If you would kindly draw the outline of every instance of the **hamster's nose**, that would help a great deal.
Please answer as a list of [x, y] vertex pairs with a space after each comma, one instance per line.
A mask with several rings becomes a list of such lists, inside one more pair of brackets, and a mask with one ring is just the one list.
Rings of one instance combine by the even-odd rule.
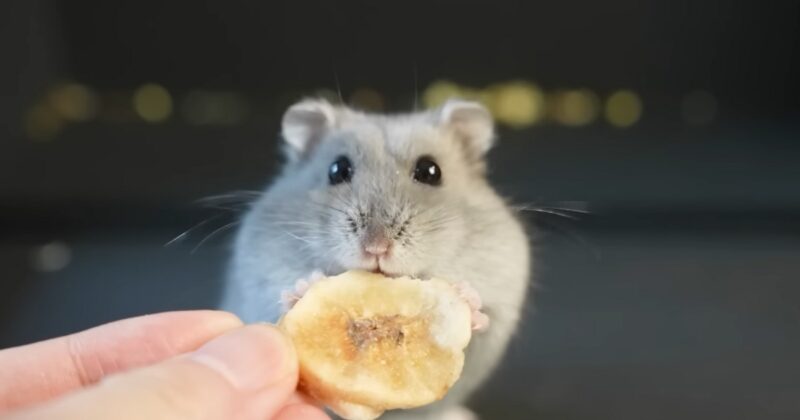
[[390, 252], [392, 245], [392, 241], [382, 232], [378, 233], [372, 232], [364, 239], [363, 246], [364, 253], [368, 256], [380, 257], [385, 256]]
[[382, 256], [386, 255], [389, 251], [391, 247], [391, 243], [387, 240], [383, 240], [383, 241], [366, 244], [364, 248], [365, 253], [375, 256]]

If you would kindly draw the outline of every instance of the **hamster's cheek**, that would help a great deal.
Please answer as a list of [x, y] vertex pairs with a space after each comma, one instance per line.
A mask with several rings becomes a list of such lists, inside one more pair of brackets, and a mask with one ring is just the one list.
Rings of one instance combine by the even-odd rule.
[[426, 274], [430, 266], [430, 262], [427, 255], [419, 252], [415, 249], [411, 249], [404, 247], [397, 247], [389, 258], [381, 260], [381, 270], [388, 274], [397, 275], [420, 276]]
[[370, 270], [374, 269], [374, 262], [364, 259], [359, 249], [351, 243], [352, 241], [344, 240], [328, 252], [329, 265], [338, 267], [340, 271], [344, 271], [356, 269]]

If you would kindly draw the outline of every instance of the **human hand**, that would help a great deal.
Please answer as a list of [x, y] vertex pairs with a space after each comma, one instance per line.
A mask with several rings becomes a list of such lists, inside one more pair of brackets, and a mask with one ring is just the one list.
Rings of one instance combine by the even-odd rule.
[[217, 419], [328, 419], [324, 412], [296, 391], [298, 376], [297, 356], [289, 339], [273, 327], [266, 325], [243, 326], [239, 319], [229, 313], [212, 311], [189, 311], [158, 314], [123, 320], [64, 337], [0, 351], [0, 415], [4, 420], [73, 419], [178, 419], [182, 420]]

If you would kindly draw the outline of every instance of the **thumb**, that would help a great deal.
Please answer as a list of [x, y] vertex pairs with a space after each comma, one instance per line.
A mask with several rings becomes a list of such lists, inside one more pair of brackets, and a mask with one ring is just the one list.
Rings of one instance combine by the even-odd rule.
[[207, 343], [196, 351], [153, 366], [109, 377], [96, 386], [11, 417], [11, 419], [139, 419], [180, 419], [184, 420], [217, 419], [264, 419], [273, 417], [283, 406], [295, 390], [298, 377], [297, 357], [290, 340], [274, 327], [263, 325], [251, 325], [231, 331]]

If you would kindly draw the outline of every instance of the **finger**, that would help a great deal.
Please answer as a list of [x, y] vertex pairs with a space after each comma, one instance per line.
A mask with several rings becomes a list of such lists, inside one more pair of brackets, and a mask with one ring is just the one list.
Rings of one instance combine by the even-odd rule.
[[285, 406], [276, 416], [271, 419], [274, 420], [294, 420], [298, 419], [309, 420], [328, 420], [331, 418], [321, 409], [313, 405], [299, 403]]
[[312, 420], [331, 418], [326, 414], [322, 403], [301, 391], [296, 391], [286, 400], [284, 408], [271, 420], [278, 420], [307, 419]]
[[175, 355], [195, 350], [205, 342], [231, 329], [241, 326], [241, 321], [232, 314], [216, 311], [184, 311], [149, 315], [115, 322], [78, 333], [38, 343], [0, 351], [0, 389], [4, 390], [0, 395], [0, 412], [35, 403], [96, 382], [108, 374], [154, 363]]
[[302, 404], [311, 405], [319, 407], [323, 407], [323, 404], [313, 398], [302, 392], [297, 391], [287, 400], [287, 404]]
[[205, 345], [195, 352], [156, 365], [109, 377], [98, 385], [13, 416], [12, 420], [76, 419], [95, 420], [112, 418], [116, 420], [141, 419], [215, 420], [224, 419], [262, 420], [274, 417], [294, 392], [297, 384], [297, 358], [290, 341], [273, 326], [253, 325], [231, 331]]

